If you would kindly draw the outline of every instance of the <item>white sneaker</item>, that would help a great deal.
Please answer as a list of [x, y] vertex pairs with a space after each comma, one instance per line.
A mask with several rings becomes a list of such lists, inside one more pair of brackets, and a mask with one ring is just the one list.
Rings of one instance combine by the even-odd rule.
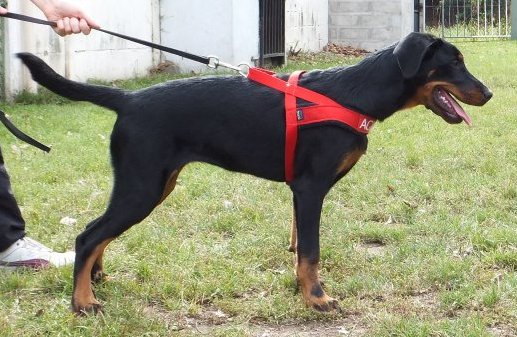
[[13, 244], [6, 250], [0, 253], [0, 268], [5, 267], [11, 268], [20, 267], [26, 267], [35, 269], [39, 269], [51, 266], [60, 267], [67, 265], [73, 264], [75, 259], [75, 252], [70, 251], [63, 253], [58, 253], [38, 242], [27, 237], [24, 237]]

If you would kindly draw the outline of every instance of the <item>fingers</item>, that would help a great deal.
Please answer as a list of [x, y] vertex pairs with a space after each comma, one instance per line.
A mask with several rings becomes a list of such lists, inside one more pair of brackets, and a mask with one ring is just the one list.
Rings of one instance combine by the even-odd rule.
[[57, 21], [57, 25], [54, 29], [58, 35], [63, 36], [80, 33], [87, 35], [91, 32], [91, 27], [84, 18], [79, 19], [75, 17], [70, 18], [66, 17]]
[[57, 21], [56, 22], [57, 26], [53, 28], [58, 35], [62, 36], [64, 36], [66, 35], [64, 25], [64, 21], [65, 20], [61, 19]]
[[94, 20], [86, 14], [81, 12], [80, 14], [80, 18], [85, 20], [89, 28], [100, 28], [100, 25]]
[[90, 33], [91, 29], [86, 20], [85, 19], [81, 19], [79, 22], [79, 26], [80, 30], [84, 35], [88, 35]]
[[5, 8], [1, 7], [0, 8], [0, 14], [6, 14], [8, 12]]

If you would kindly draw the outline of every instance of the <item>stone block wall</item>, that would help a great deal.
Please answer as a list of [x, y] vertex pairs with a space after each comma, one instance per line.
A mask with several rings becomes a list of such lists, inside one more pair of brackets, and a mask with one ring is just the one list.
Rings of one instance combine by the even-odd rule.
[[413, 0], [329, 0], [329, 38], [330, 42], [361, 48], [371, 51], [378, 50], [390, 45], [406, 35], [413, 30]]

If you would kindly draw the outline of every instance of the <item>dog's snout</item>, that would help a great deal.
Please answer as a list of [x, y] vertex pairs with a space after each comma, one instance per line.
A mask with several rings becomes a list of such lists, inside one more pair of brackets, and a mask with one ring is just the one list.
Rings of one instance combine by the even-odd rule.
[[493, 94], [491, 90], [486, 87], [484, 87], [483, 90], [483, 94], [486, 101], [488, 101], [492, 98]]

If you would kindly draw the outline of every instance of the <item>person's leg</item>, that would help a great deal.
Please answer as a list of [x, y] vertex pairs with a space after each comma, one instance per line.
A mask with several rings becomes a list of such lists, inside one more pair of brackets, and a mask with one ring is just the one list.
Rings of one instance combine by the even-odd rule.
[[25, 236], [25, 223], [11, 188], [10, 179], [5, 167], [2, 153], [0, 148], [0, 253], [6, 250], [14, 243]]
[[57, 253], [40, 243], [25, 236], [25, 222], [12, 191], [9, 176], [4, 165], [3, 157], [0, 148], [0, 268], [5, 267], [21, 267], [40, 268], [52, 265], [57, 266], [72, 264], [75, 258], [75, 253], [71, 252], [61, 253]]

